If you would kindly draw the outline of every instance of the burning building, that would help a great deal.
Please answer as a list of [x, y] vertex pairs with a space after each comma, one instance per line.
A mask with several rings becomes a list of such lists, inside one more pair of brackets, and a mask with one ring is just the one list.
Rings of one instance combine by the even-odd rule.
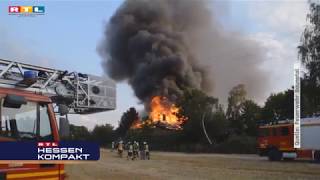
[[[252, 50], [251, 47], [257, 47], [255, 44], [237, 37], [233, 35], [232, 39], [227, 36], [223, 36], [219, 28], [212, 25], [214, 22], [206, 3], [202, 1], [186, 0], [128, 0], [122, 4], [111, 18], [106, 26], [104, 39], [98, 48], [98, 50], [103, 59], [103, 66], [107, 74], [116, 81], [127, 81], [133, 89], [136, 96], [144, 103], [146, 112], [149, 112], [149, 122], [156, 124], [158, 123], [166, 125], [168, 128], [173, 127], [179, 129], [186, 120], [186, 117], [181, 117], [179, 107], [176, 106], [177, 100], [182, 97], [186, 89], [197, 89], [208, 93], [212, 93], [213, 81], [213, 74], [208, 74], [214, 72], [212, 64], [217, 63], [218, 67], [229, 68], [233, 68], [235, 63], [239, 62], [238, 56], [242, 58], [240, 64], [244, 65], [245, 69], [241, 69], [239, 64], [236, 70], [225, 70], [215, 69], [220, 72], [225, 73], [214, 77], [222, 77], [229, 80], [218, 81], [224, 84], [232, 82], [232, 86], [224, 88], [229, 90], [233, 86], [234, 81], [229, 78], [238, 78], [245, 83], [262, 82], [254, 86], [248, 86], [250, 91], [250, 87], [264, 87], [266, 83], [265, 79], [257, 81], [249, 78], [261, 77], [259, 73], [255, 70], [257, 63], [251, 63], [259, 58], [250, 52], [261, 52], [256, 50]], [[240, 51], [232, 51], [237, 56], [232, 56], [223, 49], [231, 48]], [[208, 42], [208, 38], [213, 45], [203, 45], [202, 42]], [[256, 76], [248, 76], [248, 69], [253, 72]], [[237, 75], [232, 76], [233, 71], [237, 72], [241, 70]], [[210, 46], [215, 48], [207, 50]]]
[[[145, 105], [145, 109], [149, 112], [150, 122], [163, 124], [177, 128], [181, 128], [181, 123], [186, 119], [179, 116], [179, 109], [175, 104], [176, 100], [183, 95], [184, 88], [188, 88], [205, 89], [210, 83], [205, 83], [207, 78], [205, 69], [198, 65], [188, 46], [184, 29], [192, 28], [193, 22], [188, 23], [180, 18], [179, 14], [174, 14], [176, 8], [181, 9], [181, 13], [185, 13], [195, 6], [201, 6], [203, 5], [192, 1], [186, 3], [183, 1], [161, 1], [157, 0], [146, 3], [142, 0], [137, 1], [126, 1], [117, 11], [110, 20], [106, 30], [106, 38], [100, 47], [100, 52], [105, 59], [105, 65], [106, 71], [114, 80], [128, 80], [136, 95]], [[188, 18], [191, 21], [198, 21], [196, 16]]]
[[181, 126], [187, 119], [188, 118], [180, 114], [180, 108], [170, 101], [165, 97], [157, 96], [156, 96], [152, 98], [150, 106], [149, 121], [153, 124], [157, 124], [164, 125], [166, 128], [171, 129], [180, 129], [183, 127]]
[[156, 96], [152, 98], [150, 105], [150, 110], [149, 114], [148, 119], [144, 121], [138, 120], [133, 123], [132, 127], [135, 128], [140, 128], [144, 125], [146, 125], [156, 127], [163, 127], [169, 129], [176, 130], [180, 130], [182, 129], [182, 125], [186, 122], [187, 118], [182, 115], [181, 114], [181, 109], [165, 97], [160, 96]]

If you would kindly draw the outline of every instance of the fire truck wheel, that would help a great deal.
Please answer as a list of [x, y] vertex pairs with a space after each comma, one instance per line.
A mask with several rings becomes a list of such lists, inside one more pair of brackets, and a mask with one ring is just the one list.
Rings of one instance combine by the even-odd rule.
[[295, 159], [293, 158], [283, 158], [284, 161], [293, 161]]
[[314, 156], [315, 161], [319, 163], [320, 163], [320, 151], [315, 151]]
[[268, 153], [268, 157], [270, 161], [280, 161], [282, 158], [282, 151], [281, 153], [278, 149], [274, 148], [271, 148]]

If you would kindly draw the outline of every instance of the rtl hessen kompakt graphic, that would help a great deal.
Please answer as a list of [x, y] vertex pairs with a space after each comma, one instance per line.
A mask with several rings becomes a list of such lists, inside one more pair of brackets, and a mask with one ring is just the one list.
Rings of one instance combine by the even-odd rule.
[[98, 144], [91, 142], [77, 142], [64, 141], [60, 142], [4, 142], [0, 142], [0, 147], [1, 151], [0, 156], [0, 160], [36, 160], [43, 161], [41, 160], [58, 161], [94, 161], [99, 160], [100, 156], [100, 152]]

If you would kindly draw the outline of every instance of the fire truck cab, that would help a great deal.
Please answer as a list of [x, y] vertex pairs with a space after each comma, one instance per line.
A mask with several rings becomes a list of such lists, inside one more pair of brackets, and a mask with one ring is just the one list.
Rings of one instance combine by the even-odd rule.
[[259, 126], [258, 147], [258, 151], [260, 156], [267, 156], [270, 161], [290, 160], [297, 159], [309, 159], [317, 161], [320, 161], [320, 117], [314, 117], [310, 118], [301, 118], [301, 148], [298, 149], [293, 147], [294, 141], [294, 128], [293, 121], [289, 120], [282, 121], [278, 121], [278, 123], [272, 124], [266, 124]]
[[[0, 111], [1, 117], [0, 124], [0, 141], [47, 141], [59, 142], [59, 137], [57, 124], [51, 100], [47, 97], [42, 95], [38, 95], [28, 92], [21, 91], [13, 89], [0, 88], [0, 104], [1, 102]], [[64, 164], [41, 164], [19, 163], [13, 162], [6, 164], [0, 164], [0, 179], [13, 179], [15, 180], [28, 178], [31, 179], [44, 179], [48, 178], [57, 179], [65, 179]]]
[[[106, 78], [81, 73], [64, 71], [6, 60], [0, 59], [0, 143], [6, 141], [60, 142], [61, 137], [68, 135], [69, 126], [68, 117], [68, 113], [83, 114], [114, 110], [116, 106], [116, 98], [115, 94], [116, 86], [114, 82]], [[56, 180], [65, 179], [64, 165], [37, 161], [2, 161], [0, 165], [0, 180], [45, 179]], [[55, 118], [59, 117], [59, 124]]]

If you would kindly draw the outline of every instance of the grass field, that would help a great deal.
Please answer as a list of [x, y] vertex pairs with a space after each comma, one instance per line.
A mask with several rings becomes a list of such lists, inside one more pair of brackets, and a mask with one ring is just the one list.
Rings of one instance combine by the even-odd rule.
[[317, 164], [305, 161], [270, 162], [265, 158], [262, 158], [255, 155], [234, 155], [212, 154], [194, 154], [174, 153], [152, 152], [151, 156], [151, 160], [126, 160], [126, 158], [119, 158], [116, 153], [112, 153], [108, 150], [103, 149], [101, 152], [101, 157], [99, 161], [94, 163], [71, 165], [66, 165], [66, 170], [70, 180], [110, 179], [135, 179], [139, 180], [144, 179], [179, 179], [184, 180], [188, 179], [192, 180], [197, 179], [228, 179], [241, 179], [245, 180], [250, 179], [309, 179], [320, 180], [320, 164]]

